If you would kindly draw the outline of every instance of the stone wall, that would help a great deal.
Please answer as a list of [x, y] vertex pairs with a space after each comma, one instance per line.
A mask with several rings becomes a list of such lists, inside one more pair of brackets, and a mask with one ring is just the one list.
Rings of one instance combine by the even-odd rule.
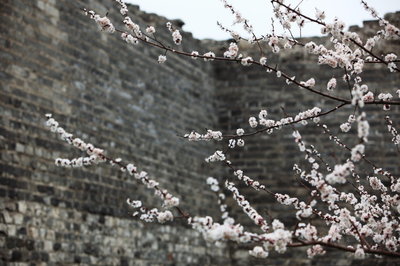
[[[70, 158], [82, 155], [44, 128], [45, 114], [50, 112], [70, 132], [106, 150], [108, 155], [133, 162], [154, 177], [173, 194], [179, 195], [183, 208], [199, 214], [219, 211], [209, 198], [212, 194], [208, 190], [204, 180], [211, 172], [205, 167], [203, 158], [214, 150], [207, 144], [189, 145], [176, 135], [195, 129], [214, 128], [216, 124], [215, 86], [210, 74], [213, 66], [170, 55], [167, 64], [159, 65], [156, 59], [159, 52], [142, 46], [129, 47], [116, 36], [99, 32], [97, 25], [84, 16], [79, 7], [88, 6], [104, 14], [108, 11], [114, 20], [120, 20], [114, 1], [26, 0], [0, 1], [0, 80], [1, 84], [0, 99], [1, 120], [0, 127], [1, 161], [0, 196], [1, 216], [0, 256], [3, 263], [20, 262], [31, 263], [62, 263], [153, 265], [160, 264], [218, 264], [228, 258], [223, 249], [207, 248], [203, 240], [185, 225], [173, 225], [153, 226], [132, 220], [125, 198], [140, 199], [150, 207], [159, 205], [152, 192], [114, 168], [108, 166], [79, 169], [62, 169], [53, 165], [56, 157]], [[133, 6], [131, 10], [143, 27], [151, 23], [163, 29], [167, 20], [154, 15], [145, 15]], [[185, 49], [200, 49], [201, 43], [185, 33]], [[159, 32], [159, 38], [169, 38], [166, 32]]]
[[[287, 115], [294, 116], [298, 113], [316, 106], [321, 108], [324, 113], [338, 105], [335, 101], [324, 99], [292, 84], [287, 85], [284, 78], [277, 78], [275, 72], [267, 73], [257, 65], [246, 67], [240, 65], [223, 62], [216, 62], [215, 66], [218, 106], [220, 127], [223, 131], [233, 133], [238, 128], [243, 127], [248, 133], [253, 131], [248, 124], [248, 118], [252, 116], [257, 117], [261, 109], [267, 110], [269, 119], [278, 120]], [[231, 150], [228, 158], [236, 168], [241, 168], [249, 176], [267, 185], [271, 191], [295, 195], [305, 201], [311, 200], [308, 189], [301, 184], [293, 169], [294, 164], [300, 165], [305, 170], [310, 168], [304, 158], [305, 154], [300, 151], [292, 136], [293, 128], [288, 126], [269, 134], [245, 139], [247, 144], [242, 148]], [[333, 77], [337, 77], [338, 85], [333, 93], [344, 98], [350, 98], [348, 86], [343, 80], [344, 71], [316, 64], [317, 56], [308, 54], [301, 46], [276, 55], [270, 52], [266, 54], [269, 64], [278, 68], [290, 76], [296, 76], [297, 80], [307, 80], [313, 76], [318, 84], [326, 84]], [[384, 118], [388, 114], [398, 123], [396, 117], [400, 110], [392, 105], [390, 113], [383, 111], [382, 107], [368, 105], [363, 109], [367, 114], [371, 126], [369, 140], [366, 144], [366, 154], [369, 159], [381, 167], [389, 170], [396, 176], [400, 175], [399, 155], [387, 131]], [[364, 261], [353, 261], [352, 254], [341, 254], [329, 249], [329, 255], [307, 260], [305, 249], [301, 248], [281, 255], [276, 253], [270, 253], [269, 259], [262, 261], [251, 258], [251, 264], [264, 263], [271, 265], [334, 265], [341, 265], [360, 264], [371, 265], [378, 263], [390, 265], [391, 261], [369, 259]], [[301, 133], [304, 142], [308, 145], [314, 145], [324, 159], [331, 167], [338, 163], [344, 163], [350, 154], [347, 150], [339, 148], [315, 123], [311, 122], [305, 126], [298, 124], [293, 127]], [[298, 221], [295, 217], [293, 208], [279, 205], [272, 196], [242, 185], [240, 190], [258, 210], [271, 220], [277, 218], [295, 226]], [[365, 69], [361, 76], [372, 92], [391, 92], [395, 98], [400, 79], [399, 75], [390, 73], [388, 69], [378, 64], [369, 64]], [[352, 127], [350, 133], [342, 133], [338, 127], [353, 113], [354, 106], [347, 106], [326, 117], [322, 117], [320, 123], [324, 124], [348, 146], [352, 147], [359, 143], [356, 123]], [[400, 52], [400, 41], [387, 41], [375, 48], [377, 54], [393, 52], [397, 54]], [[350, 29], [358, 32], [365, 38], [374, 34], [379, 28], [376, 21], [367, 21], [362, 28], [354, 27]], [[232, 256], [233, 263], [244, 266], [250, 259], [243, 249], [236, 249]], [[258, 47], [242, 44], [240, 51], [245, 55], [252, 55], [254, 59], [260, 57]], [[370, 164], [360, 162], [356, 167], [363, 178], [374, 173]], [[313, 41], [318, 44], [330, 45], [328, 38], [306, 38], [298, 40], [303, 43]], [[243, 225], [252, 226], [252, 222], [237, 208], [233, 208]], [[208, 45], [220, 53], [224, 51], [222, 43], [210, 41]], [[399, 26], [400, 12], [389, 15], [389, 20]], [[317, 90], [326, 91], [324, 86], [319, 85]], [[355, 192], [354, 188], [349, 185], [346, 189]], [[226, 176], [232, 176], [232, 171], [226, 171]], [[326, 206], [321, 204], [317, 207], [323, 210]], [[365, 179], [361, 183], [366, 185]], [[312, 224], [319, 224], [316, 220]], [[228, 46], [229, 41], [223, 45]]]
[[[293, 114], [305, 108], [331, 105], [268, 75], [264, 72], [252, 67], [242, 71], [242, 67], [215, 62], [210, 64], [171, 55], [165, 64], [159, 65], [156, 61], [160, 51], [143, 46], [129, 47], [116, 36], [98, 32], [97, 26], [81, 13], [80, 7], [89, 7], [104, 15], [107, 11], [114, 21], [120, 20], [114, 1], [104, 0], [77, 1], [65, 0], [1, 0], [0, 5], [0, 173], [0, 256], [2, 264], [34, 264], [181, 265], [261, 264], [266, 262], [249, 258], [246, 251], [230, 244], [221, 248], [206, 245], [200, 236], [182, 223], [161, 225], [145, 224], [131, 218], [130, 211], [125, 204], [126, 198], [141, 199], [148, 207], [160, 204], [149, 191], [114, 168], [105, 166], [80, 169], [65, 169], [54, 167], [54, 158], [81, 156], [78, 152], [55, 137], [44, 126], [44, 114], [51, 113], [68, 131], [106, 150], [108, 155], [134, 162], [153, 176], [166, 188], [181, 198], [182, 206], [193, 214], [218, 214], [215, 197], [206, 187], [205, 178], [210, 175], [229, 176], [223, 168], [205, 165], [203, 158], [215, 150], [209, 143], [187, 143], [176, 135], [194, 130], [202, 131], [205, 127], [232, 131], [239, 126], [247, 127], [247, 118], [258, 113], [261, 108], [266, 108], [276, 118], [281, 116], [280, 105], [284, 102], [287, 113]], [[302, 195], [303, 191], [294, 178], [291, 168], [302, 157], [290, 136], [292, 130], [288, 128], [276, 134], [250, 139], [242, 154], [232, 154], [232, 160], [245, 168], [248, 174], [266, 181], [275, 190]], [[304, 78], [317, 75], [317, 81], [325, 81], [333, 75], [325, 67], [322, 71], [299, 50], [295, 50], [285, 57], [267, 56], [288, 71]], [[400, 173], [393, 147], [386, 149], [387, 153], [375, 152], [389, 143], [390, 137], [383, 129], [383, 113], [376, 108], [376, 133], [372, 138], [378, 150], [370, 150], [374, 160], [388, 162], [395, 173]], [[293, 221], [293, 215], [289, 216], [268, 197], [242, 189], [263, 213]], [[153, 14], [145, 14], [132, 5], [129, 9], [140, 26], [153, 25], [158, 26], [160, 40], [170, 40], [170, 35], [165, 30], [166, 19]], [[399, 80], [372, 66], [366, 74], [370, 86], [381, 86], [392, 92]], [[326, 263], [326, 261], [306, 259], [304, 251], [295, 250], [285, 255], [274, 255], [268, 264], [305, 264]], [[205, 52], [211, 49], [218, 51], [226, 43], [196, 40], [188, 33], [184, 33], [183, 49]], [[318, 129], [312, 126], [300, 128], [306, 139], [324, 151], [333, 150], [326, 138], [312, 138]], [[338, 113], [336, 121], [327, 121], [337, 129], [337, 121], [343, 121], [345, 113]], [[341, 254], [339, 264], [346, 265], [350, 260]], [[398, 49], [398, 43], [387, 43], [385, 48]], [[377, 24], [367, 23], [369, 30]], [[248, 53], [255, 53], [245, 47], [241, 47]], [[239, 219], [250, 225], [239, 213]], [[344, 155], [336, 148], [335, 155]], [[181, 21], [173, 21], [174, 25], [181, 25]], [[238, 212], [232, 203], [233, 213]]]

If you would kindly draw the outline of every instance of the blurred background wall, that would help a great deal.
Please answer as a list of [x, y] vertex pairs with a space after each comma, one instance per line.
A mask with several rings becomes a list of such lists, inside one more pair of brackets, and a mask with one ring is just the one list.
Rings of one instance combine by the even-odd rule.
[[[208, 190], [205, 181], [209, 175], [223, 179], [233, 176], [222, 167], [205, 165], [204, 158], [214, 152], [215, 146], [210, 143], [188, 143], [176, 135], [210, 128], [233, 132], [238, 127], [248, 128], [247, 119], [265, 108], [277, 119], [282, 116], [280, 109], [282, 103], [289, 114], [317, 106], [326, 108], [332, 105], [293, 87], [256, 68], [244, 69], [237, 65], [213, 62], [209, 63], [168, 54], [168, 61], [160, 66], [156, 60], [161, 51], [143, 45], [129, 46], [117, 36], [99, 32], [96, 26], [79, 8], [86, 7], [108, 16], [114, 21], [121, 21], [114, 0], [78, 1], [62, 0], [1, 0], [0, 5], [0, 198], [0, 257], [2, 265], [81, 264], [120, 265], [242, 265], [255, 264], [298, 265], [325, 264], [334, 261], [336, 265], [348, 265], [352, 260], [351, 255], [333, 254], [322, 259], [308, 260], [303, 249], [297, 249], [284, 255], [274, 255], [266, 261], [249, 258], [247, 251], [231, 243], [219, 248], [209, 245], [183, 222], [162, 225], [145, 224], [131, 217], [131, 211], [126, 204], [126, 198], [141, 199], [149, 208], [160, 204], [151, 192], [116, 168], [105, 166], [69, 169], [55, 167], [54, 159], [58, 157], [77, 157], [82, 155], [44, 128], [45, 114], [50, 113], [71, 133], [107, 151], [107, 155], [133, 162], [146, 171], [172, 193], [180, 197], [183, 208], [193, 215], [211, 214], [217, 219], [219, 213], [215, 195]], [[246, 170], [248, 174], [265, 182], [274, 190], [301, 196], [306, 192], [296, 180], [291, 167], [303, 159], [291, 137], [291, 127], [279, 132], [249, 140], [243, 151], [232, 153], [232, 160]], [[396, 174], [400, 173], [397, 154], [384, 125], [384, 112], [373, 106], [371, 110], [373, 119], [370, 152], [375, 162], [384, 164]], [[314, 76], [318, 82], [328, 81], [332, 74], [328, 68], [321, 68], [301, 50], [295, 49], [284, 56], [267, 55], [287, 72], [305, 79]], [[261, 213], [294, 223], [296, 219], [267, 196], [240, 187]], [[394, 92], [400, 78], [377, 66], [370, 66], [365, 74], [366, 82], [379, 91]], [[321, 131], [314, 125], [299, 128], [308, 143], [313, 144], [333, 160], [347, 154], [331, 146], [326, 136], [313, 137]], [[143, 27], [150, 25], [157, 26], [159, 39], [170, 43], [170, 34], [165, 28], [166, 18], [141, 12], [136, 6], [130, 6], [131, 17]], [[190, 33], [183, 33], [182, 49], [203, 53], [212, 50], [221, 54], [228, 43], [193, 39]], [[336, 128], [346, 117], [349, 109], [330, 118], [327, 122]], [[232, 211], [238, 220], [251, 227], [251, 223], [234, 206], [231, 201]], [[367, 22], [363, 30], [365, 36], [375, 32], [376, 22]], [[380, 49], [399, 52], [398, 42], [388, 42]], [[256, 55], [256, 50], [242, 45], [243, 53]], [[398, 23], [400, 15], [396, 12], [391, 18]], [[183, 25], [181, 21], [172, 21], [175, 26]], [[349, 138], [349, 144], [354, 144], [357, 140]], [[326, 43], [325, 39], [314, 40]]]

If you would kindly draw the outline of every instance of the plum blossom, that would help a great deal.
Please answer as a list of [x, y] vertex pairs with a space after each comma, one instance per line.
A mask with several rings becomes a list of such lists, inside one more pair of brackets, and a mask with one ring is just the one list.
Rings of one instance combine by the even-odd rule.
[[250, 255], [255, 257], [258, 258], [264, 258], [268, 257], [268, 251], [264, 250], [263, 247], [259, 246], [255, 246], [252, 251], [251, 249], [249, 252]]
[[243, 210], [253, 221], [256, 225], [260, 226], [261, 230], [265, 232], [269, 231], [269, 227], [265, 219], [253, 208], [251, 206], [244, 196], [240, 195], [238, 190], [234, 185], [233, 183], [227, 181], [226, 180], [225, 187], [233, 193], [233, 197], [236, 201], [237, 203]]
[[241, 60], [241, 64], [244, 66], [250, 66], [252, 63], [253, 59], [250, 57], [246, 57], [242, 59]]
[[370, 102], [374, 101], [374, 96], [373, 92], [370, 91], [368, 92], [362, 97], [362, 101], [365, 102]]
[[311, 78], [305, 82], [301, 82], [301, 84], [305, 86], [306, 87], [307, 87], [311, 88], [315, 86], [315, 79], [313, 78]]
[[365, 150], [365, 146], [362, 144], [357, 144], [353, 149], [352, 147], [351, 154], [351, 160], [355, 162], [360, 161], [362, 157], [364, 154]]
[[358, 137], [364, 141], [365, 142], [369, 141], [368, 140], [369, 132], [370, 127], [368, 122], [366, 119], [366, 115], [364, 111], [357, 119], [358, 129]]
[[204, 56], [204, 61], [213, 61], [215, 57], [215, 53], [211, 52], [208, 52], [202, 55]]
[[242, 136], [244, 134], [244, 130], [242, 128], [238, 128], [236, 131], [236, 133], [238, 136]]
[[324, 20], [326, 16], [325, 17], [325, 12], [320, 10], [316, 8], [315, 7], [316, 11], [315, 16], [318, 20]]
[[254, 128], [257, 127], [258, 123], [255, 117], [250, 117], [249, 120], [250, 127]]
[[[329, 132], [326, 125], [319, 125], [320, 118], [330, 112], [322, 113], [321, 108], [315, 107], [308, 110], [302, 110], [296, 115], [272, 120], [274, 113], [268, 114], [266, 110], [261, 110], [257, 117], [250, 117], [248, 121], [251, 128], [255, 128], [260, 124], [263, 128], [245, 134], [242, 128], [236, 129], [236, 135], [228, 136], [228, 148], [243, 147], [247, 138], [257, 134], [270, 133], [290, 124], [296, 127], [299, 123], [305, 125], [311, 120], [324, 129], [334, 143], [350, 152], [344, 163], [330, 166], [330, 161], [326, 162], [314, 146], [305, 144], [298, 129], [294, 128], [292, 136], [300, 151], [304, 153], [307, 166], [303, 170], [296, 164], [293, 169], [308, 189], [312, 198], [308, 203], [288, 194], [274, 193], [258, 181], [248, 176], [232, 162], [227, 160], [230, 150], [217, 150], [210, 156], [206, 158], [206, 162], [224, 162], [233, 172], [234, 178], [255, 190], [263, 190], [273, 196], [278, 203], [294, 207], [296, 218], [300, 221], [294, 230], [287, 230], [281, 221], [274, 219], [270, 228], [266, 220], [239, 191], [234, 183], [226, 181], [225, 185], [242, 211], [262, 230], [261, 234], [245, 231], [242, 225], [236, 222], [230, 217], [217, 179], [211, 177], [207, 178], [207, 183], [212, 191], [216, 192], [223, 222], [215, 222], [211, 216], [192, 216], [179, 210], [180, 199], [164, 189], [144, 171], [139, 170], [135, 163], [123, 163], [121, 158], [113, 159], [107, 157], [105, 151], [66, 132], [51, 116], [47, 115], [46, 126], [62, 139], [87, 155], [71, 159], [63, 158], [55, 158], [55, 165], [63, 167], [87, 167], [102, 163], [108, 163], [112, 166], [117, 166], [123, 172], [154, 192], [162, 201], [161, 209], [153, 208], [146, 208], [140, 200], [127, 200], [127, 204], [135, 210], [133, 215], [146, 222], [154, 222], [165, 223], [174, 219], [173, 211], [177, 211], [193, 228], [201, 233], [206, 240], [217, 244], [227, 240], [251, 244], [253, 248], [249, 251], [250, 255], [260, 258], [267, 258], [271, 249], [283, 253], [294, 240], [298, 246], [307, 240], [313, 245], [306, 251], [309, 258], [326, 253], [322, 245], [344, 247], [339, 241], [347, 243], [358, 242], [347, 249], [354, 251], [354, 257], [361, 259], [372, 251], [379, 254], [380, 249], [386, 252], [395, 252], [399, 245], [399, 222], [394, 218], [400, 211], [400, 181], [389, 172], [370, 163], [374, 172], [363, 181], [364, 175], [356, 173], [355, 164], [361, 160], [369, 162], [365, 154], [370, 128], [366, 114], [359, 109], [370, 103], [383, 105], [384, 110], [389, 110], [390, 106], [387, 102], [392, 100], [391, 93], [374, 93], [361, 81], [365, 78], [361, 75], [367, 65], [386, 65], [391, 72], [397, 71], [397, 55], [393, 53], [375, 53], [376, 48], [383, 39], [398, 38], [400, 32], [398, 28], [379, 16], [365, 1], [360, 1], [365, 9], [375, 18], [379, 20], [380, 29], [365, 41], [355, 32], [346, 31], [344, 22], [336, 18], [328, 23], [324, 11], [316, 9], [315, 16], [316, 20], [302, 14], [299, 8], [293, 8], [282, 0], [272, 0], [273, 8], [277, 20], [287, 32], [294, 26], [303, 27], [309, 22], [320, 24], [322, 34], [328, 34], [327, 41], [331, 45], [317, 44], [311, 41], [304, 45], [305, 51], [315, 55], [317, 63], [344, 70], [343, 81], [348, 84], [351, 92], [351, 99], [331, 92], [325, 94], [320, 88], [309, 90], [342, 104], [336, 108], [352, 104], [353, 114], [339, 126], [343, 132], [349, 132], [353, 123], [357, 122], [357, 143], [354, 147], [348, 146], [337, 137]], [[231, 42], [221, 58], [219, 54], [217, 59], [232, 62], [240, 62], [244, 67], [254, 64], [254, 68], [260, 66], [269, 73], [275, 72], [277, 78], [284, 77], [287, 84], [296, 84], [308, 88], [314, 88], [316, 84], [314, 77], [300, 82], [275, 67], [269, 67], [262, 48], [265, 42], [271, 48], [273, 53], [278, 53], [282, 47], [289, 49], [300, 43], [284, 34], [280, 37], [275, 31], [257, 38], [249, 21], [226, 0], [221, 0], [234, 16], [234, 24], [239, 24], [251, 35], [247, 39], [233, 31], [219, 26], [234, 37], [237, 42]], [[216, 59], [216, 53], [210, 52], [200, 55], [198, 51], [188, 52], [181, 49], [177, 51], [162, 43], [153, 36], [143, 36], [140, 26], [128, 16], [128, 9], [122, 0], [117, 0], [127, 33], [120, 30], [122, 40], [130, 44], [136, 44], [140, 41], [158, 46], [166, 53], [158, 57], [158, 63], [164, 63], [168, 52], [211, 61]], [[204, 134], [193, 131], [183, 136], [190, 141], [220, 141], [225, 138], [221, 131], [208, 129]], [[112, 33], [116, 30], [108, 17], [98, 15], [93, 11], [86, 11], [86, 15], [95, 21], [101, 30]], [[247, 41], [249, 45], [258, 44], [260, 49], [259, 62], [254, 61], [252, 57], [239, 54], [239, 41]], [[307, 221], [314, 215], [322, 219], [329, 227], [328, 233], [319, 232], [316, 227]], [[180, 31], [167, 22], [166, 26], [170, 33], [175, 44], [180, 45], [183, 39]], [[386, 122], [394, 144], [399, 145], [400, 137], [391, 120], [387, 117]], [[331, 78], [326, 85], [326, 90], [331, 91], [337, 87], [337, 78]], [[342, 191], [346, 182], [354, 184], [354, 192]], [[156, 29], [152, 26], [147, 26], [146, 34], [154, 34]], [[365, 237], [370, 244], [364, 243], [359, 234]], [[322, 203], [327, 205], [319, 210]], [[354, 238], [348, 242], [347, 237]], [[400, 89], [396, 93], [400, 95]]]
[[179, 31], [180, 30], [174, 30], [172, 33], [173, 40], [175, 44], [180, 45], [182, 41], [182, 37]]
[[357, 259], [363, 259], [365, 258], [365, 254], [364, 250], [361, 245], [358, 245], [358, 246], [354, 254], [354, 257]]
[[267, 61], [267, 58], [265, 57], [261, 57], [259, 61], [261, 65], [266, 65]]
[[95, 15], [94, 18], [94, 19], [97, 23], [99, 25], [100, 29], [106, 31], [110, 33], [113, 33], [115, 30], [115, 28], [111, 22], [107, 17], [100, 17], [99, 15]]
[[237, 142], [237, 146], [242, 147], [243, 147], [245, 143], [243, 139], [238, 139]]
[[[381, 93], [378, 95], [378, 99], [384, 101], [389, 101], [393, 98], [392, 94], [388, 93]], [[385, 104], [383, 107], [383, 109], [387, 111], [388, 110], [390, 110], [390, 106], [389, 104]]]
[[209, 162], [224, 161], [226, 160], [225, 154], [221, 151], [217, 150], [214, 154], [206, 158], [205, 161], [209, 163]]
[[164, 63], [167, 59], [168, 58], [164, 55], [159, 55], [158, 59], [158, 63], [160, 64]]
[[327, 90], [334, 90], [332, 89], [336, 88], [337, 82], [335, 78], [332, 78], [328, 81], [327, 86]]
[[234, 58], [238, 56], [238, 53], [239, 49], [236, 43], [232, 42], [231, 42], [229, 46], [228, 51], [224, 52], [224, 57], [230, 58]]
[[199, 55], [199, 52], [195, 51], [192, 51], [191, 54], [191, 58], [193, 59], [197, 59]]
[[317, 255], [322, 255], [326, 253], [326, 252], [321, 245], [318, 244], [311, 247], [312, 248], [307, 249], [307, 254], [309, 258], [312, 258]]
[[348, 122], [346, 122], [340, 125], [340, 129], [344, 132], [349, 132], [351, 128], [351, 124]]
[[149, 26], [146, 28], [146, 32], [149, 34], [154, 34], [156, 31], [154, 27], [153, 26]]

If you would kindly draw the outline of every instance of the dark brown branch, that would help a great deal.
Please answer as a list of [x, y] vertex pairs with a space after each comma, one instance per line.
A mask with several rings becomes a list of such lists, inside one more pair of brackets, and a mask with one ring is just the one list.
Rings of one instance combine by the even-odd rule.
[[295, 120], [286, 124], [273, 126], [264, 128], [250, 133], [244, 134], [242, 136], [234, 135], [223, 135], [223, 137], [228, 138], [240, 138], [252, 136], [269, 130], [272, 129], [277, 128], [281, 126], [290, 125], [298, 123], [304, 120], [312, 119], [318, 117], [324, 116], [329, 114], [337, 110], [346, 105], [348, 104], [346, 103], [342, 103], [334, 108], [325, 112], [322, 112], [317, 115], [307, 118], [306, 118]]
[[[349, 252], [353, 253], [357, 250], [356, 249], [351, 247], [339, 245], [340, 244], [329, 243], [321, 241], [311, 241], [307, 242], [297, 242], [289, 244], [288, 243], [288, 247], [303, 247], [313, 245], [319, 245]], [[400, 257], [400, 253], [398, 252], [393, 252], [385, 250], [379, 249], [365, 249], [363, 250], [367, 253], [379, 255], [383, 255], [393, 257]]]

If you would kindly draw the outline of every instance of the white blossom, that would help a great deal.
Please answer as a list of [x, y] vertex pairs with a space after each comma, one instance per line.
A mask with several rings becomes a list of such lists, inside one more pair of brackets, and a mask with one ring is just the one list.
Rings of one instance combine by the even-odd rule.
[[127, 167], [126, 166], [128, 172], [132, 175], [137, 172], [137, 168], [132, 164], [128, 164]]
[[160, 212], [158, 213], [157, 218], [158, 222], [160, 223], [164, 223], [168, 221], [172, 221], [173, 220], [173, 216], [171, 212], [167, 210], [168, 211]]
[[154, 27], [153, 26], [149, 26], [146, 28], [146, 32], [149, 34], [154, 34], [156, 31]]
[[250, 66], [252, 63], [253, 59], [250, 57], [246, 57], [241, 60], [241, 64], [244, 66]]
[[326, 16], [325, 17], [325, 12], [320, 10], [316, 8], [315, 7], [316, 11], [315, 16], [318, 20], [324, 20]]
[[349, 122], [345, 122], [347, 123], [344, 123], [340, 125], [340, 129], [344, 132], [349, 132], [350, 128], [351, 130], [351, 124]]
[[249, 120], [250, 127], [254, 128], [257, 127], [258, 123], [255, 117], [250, 117]]
[[174, 44], [180, 45], [182, 41], [182, 37], [179, 31], [180, 30], [174, 30], [172, 33], [173, 41], [176, 43]]
[[352, 148], [351, 153], [351, 159], [356, 162], [361, 160], [361, 159], [364, 154], [365, 150], [365, 146], [362, 144], [357, 144], [356, 146]]
[[235, 58], [239, 55], [238, 54], [239, 49], [236, 43], [232, 42], [231, 42], [229, 47], [228, 50], [229, 51], [224, 52], [224, 57], [231, 58]]
[[358, 245], [358, 246], [354, 254], [354, 257], [357, 259], [363, 259], [365, 258], [365, 254], [364, 249], [360, 246], [362, 245]]
[[266, 65], [267, 61], [267, 58], [265, 57], [261, 57], [259, 61], [261, 65]]
[[243, 139], [239, 139], [237, 140], [237, 144], [239, 147], [243, 147], [245, 143]]
[[242, 136], [244, 134], [244, 130], [242, 128], [238, 128], [236, 131], [236, 133], [238, 136]]
[[333, 172], [327, 175], [326, 177], [326, 181], [330, 184], [337, 184], [335, 183], [343, 184], [346, 182], [346, 178], [352, 173], [350, 172], [354, 167], [354, 165], [350, 162], [348, 162], [342, 165], [335, 165]]
[[193, 59], [197, 59], [199, 55], [199, 52], [195, 51], [192, 51], [191, 54], [191, 58]]
[[311, 247], [312, 248], [307, 249], [307, 254], [309, 258], [312, 258], [317, 255], [322, 255], [326, 253], [326, 252], [321, 245], [318, 244]]
[[335, 78], [332, 78], [328, 81], [327, 86], [327, 90], [334, 90], [332, 89], [336, 88], [337, 82]]
[[261, 246], [255, 246], [252, 251], [251, 249], [249, 252], [250, 255], [255, 257], [258, 258], [264, 258], [268, 257], [268, 251], [264, 250]]
[[224, 153], [221, 151], [217, 150], [214, 154], [206, 158], [205, 161], [208, 162], [225, 161], [226, 158]]
[[158, 59], [158, 63], [162, 64], [163, 63], [167, 60], [167, 57], [163, 55], [159, 55]]
[[211, 52], [208, 52], [203, 55], [204, 57], [204, 61], [213, 61], [215, 57], [215, 53]]
[[94, 19], [97, 23], [99, 25], [100, 29], [106, 31], [110, 33], [113, 33], [115, 31], [115, 27], [114, 26], [111, 22], [110, 19], [105, 16], [106, 17], [100, 17], [99, 15], [95, 15], [94, 18]]

